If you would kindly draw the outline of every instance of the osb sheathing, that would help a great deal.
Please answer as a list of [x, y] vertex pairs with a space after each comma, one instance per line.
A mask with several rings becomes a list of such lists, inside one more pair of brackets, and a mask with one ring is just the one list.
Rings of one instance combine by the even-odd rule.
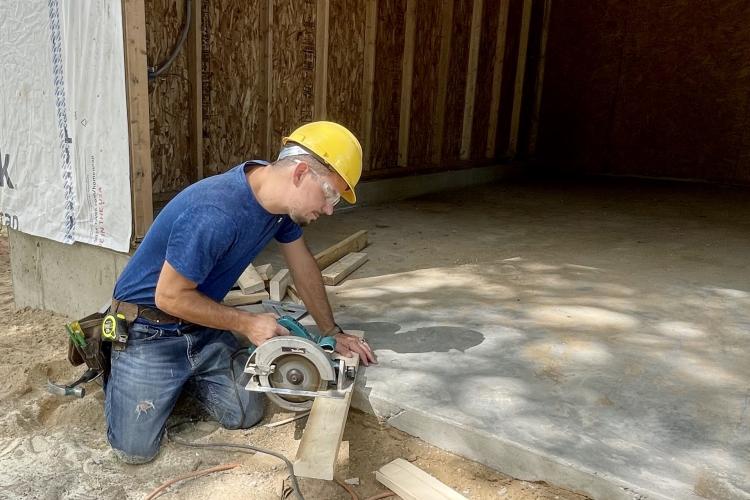
[[264, 9], [266, 2], [262, 0], [202, 0], [203, 13], [202, 24], [204, 51], [202, 57], [202, 65], [204, 98], [203, 107], [204, 171], [206, 176], [225, 171], [244, 160], [253, 159], [265, 159], [265, 128], [267, 118], [265, 52], [267, 22]]
[[[438, 64], [441, 48], [442, 3], [415, 0], [415, 25], [408, 149], [406, 166], [398, 167], [405, 23], [407, 0], [376, 0], [374, 83], [368, 89], [365, 74], [366, 2], [359, 0], [328, 0], [328, 52], [325, 94], [327, 118], [345, 124], [364, 142], [365, 124], [371, 124], [371, 157], [365, 161], [364, 178], [395, 175], [425, 169], [436, 170], [456, 167], [459, 162], [463, 125], [473, 0], [454, 0], [448, 63], [446, 100], [443, 107], [438, 107]], [[204, 176], [222, 172], [250, 158], [274, 159], [284, 135], [316, 116], [316, 71], [323, 48], [318, 46], [320, 0], [202, 0], [202, 71]], [[151, 136], [155, 196], [176, 192], [197, 178], [197, 169], [190, 160], [189, 85], [185, 48], [167, 74], [150, 85]], [[499, 137], [496, 158], [484, 159], [500, 0], [484, 0], [470, 154], [473, 164], [502, 158], [507, 138]], [[184, 0], [146, 0], [148, 63], [162, 59], [175, 43], [183, 18]], [[511, 108], [514, 64], [506, 56], [500, 114]], [[445, 117], [441, 149], [437, 151], [434, 129], [439, 117]], [[512, 39], [519, 34], [508, 35], [507, 51], [518, 46]], [[372, 106], [372, 116], [364, 116], [369, 102]]]
[[[184, 49], [178, 55], [171, 67], [160, 77], [149, 83], [149, 101], [153, 190], [155, 194], [179, 190], [195, 180], [195, 171], [191, 165], [189, 146], [190, 137], [188, 100], [189, 96], [189, 81], [187, 77], [187, 57]], [[154, 66], [166, 59], [179, 35], [185, 12], [183, 0], [146, 0], [146, 26], [147, 60], [149, 66]]]
[[357, 0], [331, 0], [330, 4], [327, 88], [327, 118], [340, 123], [350, 129], [357, 137], [362, 138], [364, 133], [361, 116], [364, 111], [364, 79], [365, 13], [364, 2]]
[[750, 183], [750, 24], [750, 1], [663, 1], [657, 2], [613, 0], [596, 1], [570, 0], [561, 8], [552, 7], [544, 83], [539, 150], [551, 164], [568, 171], [698, 179]]

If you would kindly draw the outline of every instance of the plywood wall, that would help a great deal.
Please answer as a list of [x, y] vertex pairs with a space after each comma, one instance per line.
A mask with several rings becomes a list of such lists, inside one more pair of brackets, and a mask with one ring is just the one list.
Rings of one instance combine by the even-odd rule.
[[711, 180], [750, 183], [750, 24], [750, 1], [731, 1], [665, 0], [660, 2], [613, 0], [568, 0], [563, 8], [552, 8], [547, 53], [538, 150], [551, 166], [565, 171]]
[[[281, 138], [300, 124], [317, 119], [330, 119], [346, 125], [357, 135], [365, 149], [365, 178], [466, 167], [496, 162], [507, 157], [509, 122], [513, 105], [518, 42], [520, 36], [539, 36], [520, 33], [518, 23], [524, 0], [452, 0], [441, 2], [422, 0], [201, 0], [202, 96], [203, 176], [224, 171], [247, 158], [272, 159], [279, 150]], [[155, 192], [168, 196], [198, 179], [198, 169], [190, 160], [189, 92], [191, 83], [184, 50], [167, 76], [152, 83], [150, 95]], [[146, 11], [150, 64], [167, 53], [176, 39], [182, 20], [183, 0], [147, 0]]]

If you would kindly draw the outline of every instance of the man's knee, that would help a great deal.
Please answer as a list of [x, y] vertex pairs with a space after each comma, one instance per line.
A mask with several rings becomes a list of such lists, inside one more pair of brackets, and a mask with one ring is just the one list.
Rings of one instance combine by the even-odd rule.
[[111, 429], [108, 432], [108, 441], [118, 459], [127, 464], [144, 464], [153, 461], [158, 454], [161, 442], [161, 435], [154, 441], [148, 441], [138, 438], [143, 438], [143, 436], [130, 436], [125, 439], [117, 439]]
[[144, 464], [153, 461], [158, 453], [158, 448], [157, 452], [152, 455], [148, 456], [134, 455], [118, 449], [113, 446], [112, 449], [116, 457], [123, 462], [127, 464], [136, 465]]
[[264, 408], [262, 399], [258, 398], [253, 398], [249, 404], [244, 408], [244, 415], [238, 415], [237, 418], [230, 420], [225, 420], [221, 422], [223, 427], [230, 430], [245, 429], [253, 427], [263, 418]]

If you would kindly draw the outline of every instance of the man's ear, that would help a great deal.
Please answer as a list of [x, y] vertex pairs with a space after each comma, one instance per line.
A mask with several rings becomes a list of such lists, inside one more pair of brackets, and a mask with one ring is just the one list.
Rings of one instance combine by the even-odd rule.
[[310, 168], [306, 162], [297, 160], [296, 164], [293, 168], [292, 172], [293, 178], [293, 182], [295, 186], [299, 186], [305, 174]]

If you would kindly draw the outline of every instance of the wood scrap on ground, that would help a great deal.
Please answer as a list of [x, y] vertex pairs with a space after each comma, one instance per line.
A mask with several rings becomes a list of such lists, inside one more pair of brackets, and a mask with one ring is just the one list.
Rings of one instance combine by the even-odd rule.
[[[294, 468], [295, 474], [302, 477], [332, 480], [335, 466], [339, 452], [354, 387], [341, 399], [321, 397], [315, 398], [297, 453]], [[343, 358], [347, 366], [359, 366], [359, 356], [355, 354], [348, 358]], [[347, 329], [346, 333], [362, 338], [365, 332]]]
[[465, 497], [424, 471], [403, 459], [399, 458], [381, 467], [379, 471], [375, 471], [376, 479], [403, 499], [408, 500], [467, 500]]
[[265, 285], [264, 280], [251, 263], [243, 272], [237, 281], [237, 285], [244, 294], [249, 294], [263, 290], [265, 290]]
[[327, 267], [322, 272], [323, 281], [325, 285], [336, 285], [361, 266], [369, 259], [366, 253], [353, 252], [347, 255], [338, 261]]
[[264, 281], [269, 281], [273, 276], [274, 270], [272, 264], [263, 264], [265, 265], [256, 266], [255, 269], [260, 276]]
[[367, 246], [367, 230], [362, 230], [353, 234], [345, 239], [315, 255], [315, 259], [320, 269], [324, 269], [340, 259], [349, 253], [354, 252], [358, 252]]
[[288, 286], [291, 280], [291, 276], [288, 269], [282, 269], [275, 274], [269, 283], [270, 300], [281, 301], [286, 294]]

